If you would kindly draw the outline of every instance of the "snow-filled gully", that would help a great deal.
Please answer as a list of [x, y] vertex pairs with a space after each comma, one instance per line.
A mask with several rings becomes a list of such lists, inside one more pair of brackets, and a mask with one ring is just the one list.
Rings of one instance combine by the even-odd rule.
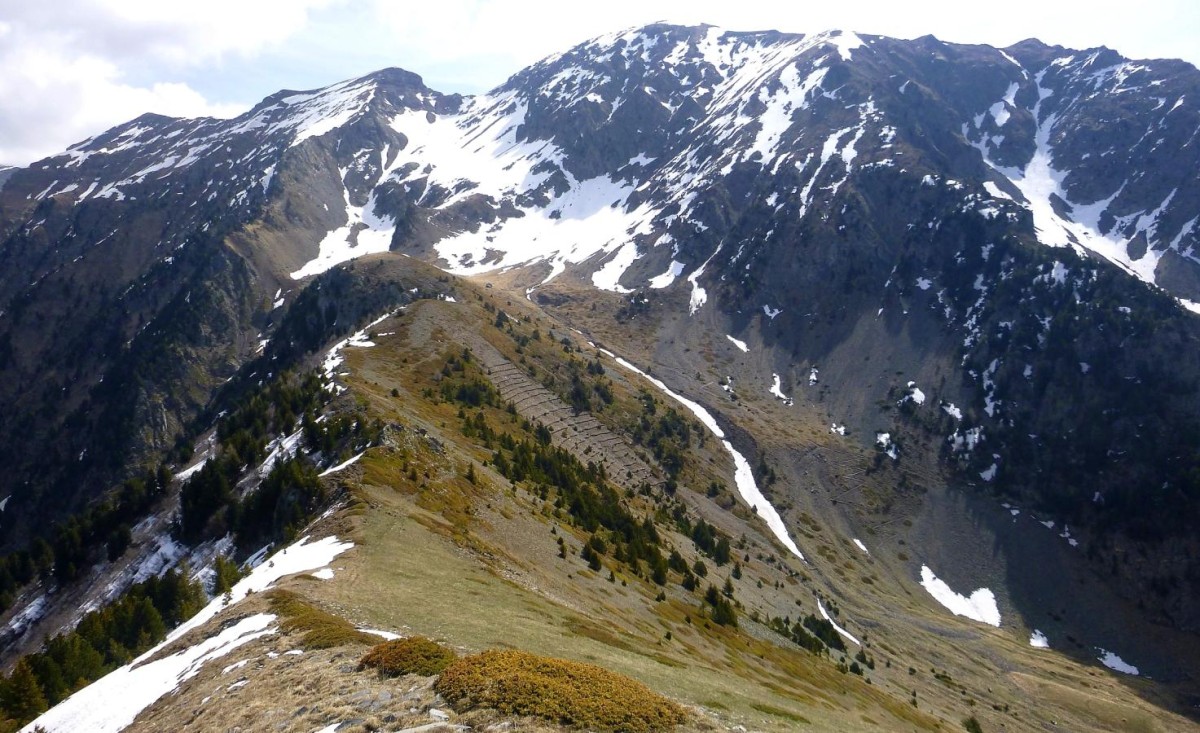
[[750, 465], [743, 455], [733, 447], [713, 416], [699, 404], [670, 390], [662, 381], [644, 372], [626, 360], [610, 351], [600, 348], [600, 352], [613, 359], [624, 368], [641, 376], [653, 384], [661, 391], [683, 406], [707, 427], [712, 434], [720, 440], [733, 459], [735, 466], [735, 483], [740, 496], [767, 524], [774, 536], [790, 551], [801, 560], [807, 562], [804, 556], [790, 536], [779, 514], [764, 496], [755, 481]]
[[[628, 361], [605, 349], [597, 348], [600, 352], [611, 358], [624, 368], [643, 377], [665, 394], [686, 408], [720, 440], [733, 459], [735, 467], [735, 484], [741, 497], [767, 525], [777, 540], [802, 561], [808, 562], [790, 536], [779, 514], [762, 493], [755, 481], [750, 465], [743, 455], [734, 448], [713, 416], [699, 404], [671, 390], [660, 380], [639, 369]], [[856, 645], [861, 646], [861, 642], [832, 619], [818, 601], [818, 607], [822, 617], [829, 621], [840, 635]]]

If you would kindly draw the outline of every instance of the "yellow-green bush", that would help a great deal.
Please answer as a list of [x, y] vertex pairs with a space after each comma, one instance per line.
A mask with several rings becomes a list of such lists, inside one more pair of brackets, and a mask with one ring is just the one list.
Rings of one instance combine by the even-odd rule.
[[301, 644], [308, 649], [323, 649], [350, 644], [374, 645], [378, 637], [358, 630], [346, 620], [312, 606], [292, 592], [277, 589], [267, 592], [271, 610], [281, 617], [281, 628], [285, 633], [302, 632]]
[[492, 650], [458, 660], [444, 671], [435, 686], [436, 690], [460, 711], [475, 708], [493, 708], [504, 714], [535, 716], [557, 723], [601, 731], [638, 733], [668, 729], [684, 721], [685, 713], [681, 707], [634, 680], [594, 665], [543, 657], [520, 651]]
[[373, 668], [388, 676], [398, 676], [406, 674], [414, 674], [424, 676], [432, 676], [441, 672], [456, 659], [454, 651], [424, 637], [410, 637], [377, 644], [359, 661], [359, 668]]

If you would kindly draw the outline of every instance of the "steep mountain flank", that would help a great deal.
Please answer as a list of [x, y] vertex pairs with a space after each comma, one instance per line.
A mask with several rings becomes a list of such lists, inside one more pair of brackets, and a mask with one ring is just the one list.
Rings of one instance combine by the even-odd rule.
[[[1069, 50], [1029, 40], [1004, 49], [831, 32], [809, 36], [656, 25], [598, 38], [529, 66], [489, 93], [470, 98], [430, 91], [415, 74], [392, 68], [317, 90], [277, 92], [235, 120], [139, 118], [26, 168], [0, 170], [0, 460], [0, 543], [13, 554], [0, 567], [12, 654], [79, 620], [74, 611], [101, 592], [106, 602], [156, 555], [158, 572], [190, 555], [200, 562], [296, 531], [325, 496], [316, 470], [362, 470], [345, 488], [367, 505], [404, 513], [541, 599], [578, 611], [613, 589], [595, 563], [656, 598], [664, 577], [706, 593], [694, 562], [714, 554], [717, 535], [691, 534], [701, 517], [735, 543], [748, 531], [763, 557], [738, 546], [742, 561], [772, 568], [733, 594], [662, 599], [675, 610], [646, 622], [641, 605], [618, 609], [626, 647], [652, 644], [695, 603], [714, 625], [759, 611], [748, 636], [704, 637], [706, 660], [773, 634], [806, 649], [810, 633], [836, 639], [888, 635], [890, 658], [951, 667], [937, 634], [962, 634], [983, 650], [1020, 644], [1011, 664], [1039, 666], [1025, 644], [1031, 633], [1076, 661], [1140, 668], [1186, 699], [1194, 694], [1200, 553], [1194, 530], [1200, 519], [1200, 257], [1199, 71], [1178, 61], [1130, 61], [1107, 49]], [[551, 529], [583, 560], [597, 585], [579, 596], [568, 561], [544, 576], [530, 552], [570, 561]], [[300, 451], [314, 465], [268, 482], [275, 460]], [[853, 694], [879, 714], [923, 726], [857, 685]], [[957, 688], [942, 680], [937, 714], [959, 715]], [[948, 627], [937, 602], [985, 626]], [[528, 530], [545, 537], [536, 547], [511, 537]], [[345, 357], [353, 379], [333, 384]]]

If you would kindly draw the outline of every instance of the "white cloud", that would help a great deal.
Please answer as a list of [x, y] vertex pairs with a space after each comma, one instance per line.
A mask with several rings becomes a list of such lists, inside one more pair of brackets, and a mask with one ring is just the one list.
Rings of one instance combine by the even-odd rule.
[[4, 21], [28, 33], [60, 38], [59, 46], [83, 54], [89, 53], [116, 60], [132, 59], [185, 65], [203, 63], [232, 54], [251, 55], [284, 41], [306, 25], [311, 11], [336, 4], [339, 0], [208, 0], [204, 2], [164, 2], [160, 0], [56, 0], [52, 13], [41, 3], [25, 2], [4, 11]]
[[567, 6], [551, 0], [442, 0], [421, 3], [392, 0], [131, 0], [56, 0], [52, 12], [44, 2], [7, 2], [0, 11], [0, 163], [23, 164], [148, 111], [171, 115], [228, 114], [281, 88], [313, 88], [389, 66], [399, 66], [423, 75], [430, 86], [445, 92], [479, 92], [495, 86], [524, 66], [597, 35], [658, 21], [682, 24], [708, 23], [735, 30], [773, 29], [804, 34], [835, 28], [906, 38], [932, 34], [946, 41], [1005, 46], [1028, 37], [1079, 49], [1105, 44], [1132, 58], [1179, 57], [1200, 63], [1193, 31], [1200, 23], [1200, 4], [1190, 0], [1143, 0], [1137, 12], [1114, 24], [1090, 2], [1013, 0], [980, 23], [957, 2], [942, 0], [862, 0], [852, 3], [780, 3], [776, 0], [691, 0], [611, 0]]
[[899, 4], [891, 0], [862, 0], [852, 3], [780, 3], [775, 0], [693, 0], [687, 4], [671, 0], [610, 0], [572, 5], [568, 13], [558, 1], [440, 0], [434, 3], [397, 3], [392, 0], [369, 0], [382, 21], [390, 26], [400, 54], [416, 49], [434, 62], [467, 56], [507, 56], [527, 63], [603, 33], [660, 21], [681, 24], [708, 23], [734, 30], [775, 30], [806, 33], [840, 29], [905, 38], [932, 34], [951, 42], [1007, 45], [1036, 36], [1048, 43], [1084, 48], [1105, 44], [1133, 57], [1197, 56], [1191, 31], [1200, 17], [1200, 6], [1189, 0], [1145, 0], [1140, 12], [1123, 19], [1117, 27], [1105, 13], [1096, 13], [1094, 3], [1065, 1], [1048, 4], [1041, 0], [1014, 0], [989, 15], [983, 24], [957, 0], [921, 0]]
[[[188, 84], [173, 79], [191, 67], [219, 63], [230, 57], [245, 59], [276, 47], [303, 27], [312, 9], [330, 5], [332, 0], [215, 0], [200, 4], [137, 0], [74, 0], [57, 2], [51, 13], [42, 3], [16, 3], [4, 9], [0, 31], [0, 163], [25, 164], [55, 152], [111, 126], [149, 112], [175, 116], [230, 116], [245, 108], [246, 104], [212, 102]], [[244, 99], [256, 102], [257, 94]]]
[[569, 13], [559, 1], [440, 0], [434, 3], [398, 3], [391, 0], [350, 0], [358, 11], [369, 5], [389, 42], [385, 64], [401, 65], [426, 76], [436, 89], [439, 82], [459, 82], [459, 87], [442, 91], [472, 91], [490, 88], [530, 63], [601, 34], [661, 21], [676, 24], [707, 23], [733, 30], [774, 30], [807, 34], [838, 28], [907, 39], [930, 34], [948, 42], [989, 44], [1003, 47], [1034, 36], [1050, 44], [1084, 49], [1104, 44], [1132, 58], [1178, 57], [1200, 62], [1192, 30], [1200, 23], [1200, 4], [1190, 0], [1144, 0], [1138, 12], [1113, 25], [1110, 14], [1096, 13], [1094, 4], [1068, 0], [1048, 4], [1041, 0], [1012, 0], [981, 23], [956, 0], [916, 0], [902, 4], [889, 0], [861, 0], [851, 3], [780, 3], [776, 0], [693, 0], [687, 4], [671, 0], [609, 0], [571, 5]]

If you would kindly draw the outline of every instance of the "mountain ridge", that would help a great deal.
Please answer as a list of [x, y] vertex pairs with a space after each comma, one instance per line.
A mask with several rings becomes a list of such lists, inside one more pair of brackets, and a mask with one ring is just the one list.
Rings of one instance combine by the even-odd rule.
[[[1200, 628], [1200, 563], [1189, 531], [1200, 507], [1195, 480], [1200, 327], [1188, 309], [1200, 293], [1200, 189], [1194, 170], [1200, 72], [1174, 63], [1132, 62], [1106, 49], [1075, 51], [1026, 40], [1005, 49], [832, 32], [810, 36], [657, 25], [590, 40], [521, 70], [489, 93], [467, 98], [432, 91], [413, 73], [391, 68], [311, 91], [280, 90], [234, 120], [140, 117], [12, 174], [0, 194], [0, 366], [11, 379], [0, 390], [0, 406], [16, 418], [0, 428], [6, 546], [14, 549], [140, 469], [182, 461], [232, 388], [275, 374], [401, 296], [400, 277], [356, 284], [356, 268], [412, 258], [485, 283], [507, 314], [518, 300], [589, 336], [562, 344], [570, 352], [609, 346], [709, 409], [757, 475], [783, 478], [765, 494], [792, 530], [824, 526], [876, 531], [889, 552], [922, 559], [956, 587], [995, 585], [1004, 618], [1036, 619], [1053, 642], [1114, 649], [1122, 628], [1065, 611], [1027, 576], [1037, 563], [950, 552], [935, 527], [962, 525], [938, 514], [940, 501], [987, 516], [999, 542], [1016, 542], [989, 512], [1002, 500], [1053, 533], [1053, 564], [1082, 585], [1090, 609], [1109, 597], [1165, 630], [1139, 648], [1141, 666], [1183, 680], [1191, 671], [1163, 639]], [[861, 486], [820, 463], [845, 451], [874, 478]], [[917, 567], [895, 566], [913, 582]]]

